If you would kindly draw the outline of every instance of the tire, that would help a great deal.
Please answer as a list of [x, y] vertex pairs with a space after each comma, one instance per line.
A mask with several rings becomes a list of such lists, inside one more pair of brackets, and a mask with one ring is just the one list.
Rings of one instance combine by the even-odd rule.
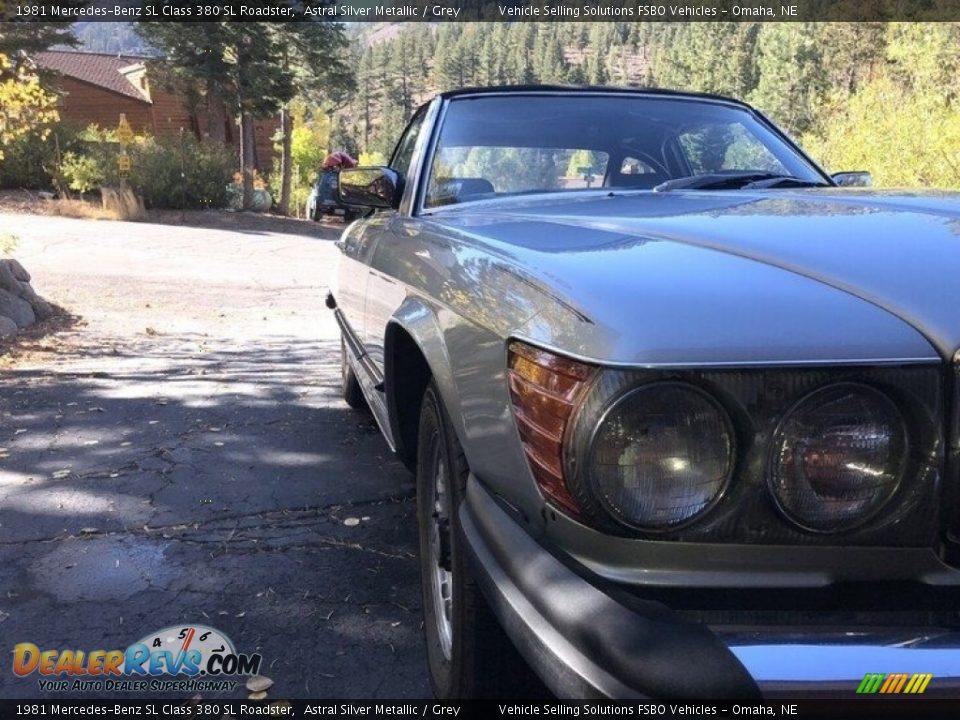
[[420, 413], [417, 460], [417, 507], [420, 541], [420, 565], [425, 637], [431, 687], [437, 699], [452, 699], [527, 696], [532, 688], [541, 695], [543, 688], [524, 662], [502, 629], [470, 575], [465, 549], [462, 543], [457, 510], [464, 497], [469, 469], [462, 448], [450, 423], [435, 385], [431, 380], [424, 394]]
[[341, 363], [342, 395], [345, 402], [353, 409], [365, 409], [367, 406], [361, 387], [354, 371], [351, 367], [347, 359], [346, 343], [341, 335]]
[[359, 217], [359, 213], [355, 211], [351, 210], [345, 210], [343, 217], [345, 224], [350, 224]]

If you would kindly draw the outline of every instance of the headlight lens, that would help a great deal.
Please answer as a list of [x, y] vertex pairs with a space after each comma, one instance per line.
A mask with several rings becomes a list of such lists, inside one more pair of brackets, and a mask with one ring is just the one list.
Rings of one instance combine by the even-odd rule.
[[776, 431], [768, 480], [779, 507], [788, 518], [803, 528], [819, 532], [840, 532], [861, 524], [877, 513], [895, 493], [902, 477], [906, 461], [907, 435], [903, 419], [895, 404], [880, 392], [866, 385], [844, 383], [823, 388], [807, 396], [790, 410]]
[[649, 531], [660, 531], [674, 528], [694, 519], [709, 509], [720, 496], [732, 472], [734, 459], [734, 438], [730, 421], [723, 409], [705, 393], [692, 386], [673, 381], [642, 386], [621, 397], [606, 413], [591, 442], [586, 469], [595, 495], [613, 517], [631, 527]]

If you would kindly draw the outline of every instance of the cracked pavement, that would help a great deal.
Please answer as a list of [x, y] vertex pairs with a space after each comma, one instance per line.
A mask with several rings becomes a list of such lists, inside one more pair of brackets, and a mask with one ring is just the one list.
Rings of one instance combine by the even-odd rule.
[[[49, 335], [22, 338], [8, 355], [0, 347], [0, 636], [8, 653], [18, 642], [32, 642], [44, 649], [121, 649], [160, 628], [187, 623], [211, 624], [232, 639], [239, 651], [263, 654], [261, 673], [275, 680], [269, 697], [415, 698], [429, 696], [423, 652], [412, 478], [391, 455], [370, 417], [350, 410], [339, 398], [339, 340], [335, 322], [323, 303], [340, 227], [303, 223], [303, 235], [257, 230], [181, 227], [0, 214], [0, 227], [21, 237], [15, 254], [33, 275], [36, 290], [79, 318]], [[39, 691], [36, 674], [19, 680], [6, 668], [0, 671], [0, 698], [66, 697]], [[204, 693], [204, 698], [246, 697], [242, 685], [231, 693]]]

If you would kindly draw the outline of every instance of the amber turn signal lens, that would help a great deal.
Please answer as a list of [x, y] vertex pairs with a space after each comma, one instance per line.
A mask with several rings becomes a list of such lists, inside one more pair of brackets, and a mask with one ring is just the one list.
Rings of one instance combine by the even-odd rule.
[[520, 342], [514, 341], [508, 346], [508, 378], [511, 397], [519, 434], [535, 480], [546, 497], [575, 516], [579, 516], [582, 512], [567, 487], [562, 460], [564, 434], [569, 420], [589, 380], [596, 371], [594, 367], [564, 358]]

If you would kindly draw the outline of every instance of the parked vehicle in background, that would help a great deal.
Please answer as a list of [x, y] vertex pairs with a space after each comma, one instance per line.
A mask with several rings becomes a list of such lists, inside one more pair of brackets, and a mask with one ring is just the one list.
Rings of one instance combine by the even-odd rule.
[[354, 221], [360, 214], [356, 209], [348, 207], [341, 202], [339, 191], [339, 174], [342, 169], [356, 167], [356, 161], [346, 153], [336, 152], [328, 156], [324, 161], [321, 171], [308, 196], [307, 203], [307, 216], [314, 221], [320, 221], [324, 215], [342, 216], [347, 223]]
[[[341, 326], [344, 396], [354, 407], [366, 401], [392, 449], [416, 473], [425, 631], [432, 687], [440, 698], [512, 693], [522, 657], [552, 692], [564, 697], [724, 697], [853, 695], [868, 672], [933, 673], [927, 693], [960, 694], [960, 354], [960, 195], [945, 193], [899, 193], [842, 187], [757, 110], [728, 98], [672, 92], [527, 87], [461, 90], [442, 94], [416, 112], [387, 167], [342, 170], [339, 190], [345, 204], [375, 213], [345, 229], [329, 301]], [[837, 177], [845, 184], [865, 184], [863, 173]]]

